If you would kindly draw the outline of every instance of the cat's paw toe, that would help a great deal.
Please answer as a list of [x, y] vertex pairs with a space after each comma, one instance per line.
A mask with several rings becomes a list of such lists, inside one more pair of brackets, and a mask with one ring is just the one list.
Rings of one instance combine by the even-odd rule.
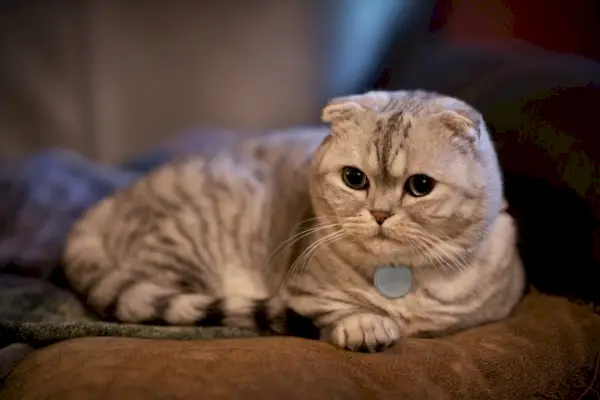
[[391, 346], [400, 339], [401, 335], [400, 327], [393, 321], [387, 317], [375, 314], [363, 313], [347, 317], [338, 322], [329, 333], [328, 340], [337, 347], [344, 348], [353, 351], [359, 351], [372, 352], [381, 351]]

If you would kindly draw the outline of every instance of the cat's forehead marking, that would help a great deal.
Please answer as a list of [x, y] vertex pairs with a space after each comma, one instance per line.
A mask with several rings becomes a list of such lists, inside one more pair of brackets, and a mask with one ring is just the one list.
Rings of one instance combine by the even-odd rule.
[[406, 162], [404, 147], [405, 142], [408, 136], [408, 131], [410, 127], [408, 120], [405, 116], [404, 111], [400, 110], [394, 112], [383, 114], [378, 118], [373, 136], [374, 140], [374, 149], [376, 154], [377, 164], [377, 169], [384, 184], [389, 184], [396, 178], [404, 174]]

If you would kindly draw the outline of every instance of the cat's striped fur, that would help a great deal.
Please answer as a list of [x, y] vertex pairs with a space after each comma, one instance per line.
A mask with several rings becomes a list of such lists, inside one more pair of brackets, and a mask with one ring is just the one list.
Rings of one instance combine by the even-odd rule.
[[[330, 129], [301, 129], [242, 139], [235, 144], [161, 167], [122, 192], [99, 203], [77, 222], [68, 239], [64, 260], [66, 275], [74, 289], [86, 296], [89, 306], [104, 316], [137, 323], [210, 324], [265, 328], [287, 307], [312, 320], [320, 330], [322, 338], [342, 348], [375, 350], [387, 347], [403, 336], [446, 333], [506, 317], [521, 297], [524, 281], [513, 222], [503, 207], [502, 181], [495, 153], [482, 118], [476, 110], [456, 99], [422, 91], [372, 92], [333, 100], [323, 111], [323, 119], [331, 125]], [[397, 264], [412, 266], [414, 279], [411, 293], [394, 301], [380, 296], [373, 285], [373, 274], [378, 265]], [[431, 193], [421, 198], [406, 194], [406, 179], [413, 174], [426, 174], [438, 181]], [[361, 169], [370, 181], [367, 190], [353, 190], [342, 181], [341, 172], [346, 165]], [[371, 211], [384, 211], [389, 217], [380, 226]]]
[[270, 316], [279, 310], [281, 303], [274, 295], [289, 263], [291, 249], [283, 248], [268, 259], [279, 244], [289, 238], [299, 221], [310, 212], [306, 178], [308, 174], [310, 156], [326, 134], [326, 130], [300, 130], [247, 139], [237, 146], [223, 148], [217, 154], [199, 155], [163, 166], [123, 191], [102, 201], [76, 223], [69, 236], [64, 262], [66, 275], [75, 289], [86, 296], [88, 305], [105, 317], [130, 322], [145, 323], [231, 325], [254, 328], [257, 321], [263, 321], [265, 312]]

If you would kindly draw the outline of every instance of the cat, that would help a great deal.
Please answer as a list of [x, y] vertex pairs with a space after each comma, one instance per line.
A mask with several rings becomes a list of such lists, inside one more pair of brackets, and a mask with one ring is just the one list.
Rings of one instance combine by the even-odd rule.
[[[282, 331], [277, 323], [288, 309], [311, 321], [318, 330], [321, 339], [351, 351], [382, 351], [408, 336], [439, 336], [502, 319], [510, 314], [524, 292], [525, 276], [517, 248], [515, 223], [506, 211], [501, 172], [482, 114], [461, 100], [437, 93], [417, 90], [392, 92], [374, 91], [332, 99], [321, 111], [326, 127], [301, 128], [242, 138], [230, 145], [219, 147], [162, 166], [124, 190], [92, 207], [75, 223], [66, 241], [63, 266], [71, 287], [85, 297], [88, 306], [107, 319], [112, 318], [122, 322], [179, 325], [222, 325]], [[385, 265], [409, 267], [412, 272], [411, 290], [401, 298], [387, 298], [374, 285], [374, 271]]]

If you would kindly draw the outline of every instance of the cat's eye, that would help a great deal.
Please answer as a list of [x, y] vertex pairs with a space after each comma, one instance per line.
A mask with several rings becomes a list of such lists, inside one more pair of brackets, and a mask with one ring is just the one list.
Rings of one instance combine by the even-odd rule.
[[405, 187], [405, 191], [414, 197], [420, 197], [425, 196], [432, 192], [437, 182], [432, 178], [426, 175], [422, 174], [416, 174], [409, 177], [406, 183]]
[[365, 173], [358, 168], [346, 166], [342, 170], [342, 179], [345, 184], [349, 187], [355, 190], [365, 190], [369, 187], [369, 182], [367, 177]]

